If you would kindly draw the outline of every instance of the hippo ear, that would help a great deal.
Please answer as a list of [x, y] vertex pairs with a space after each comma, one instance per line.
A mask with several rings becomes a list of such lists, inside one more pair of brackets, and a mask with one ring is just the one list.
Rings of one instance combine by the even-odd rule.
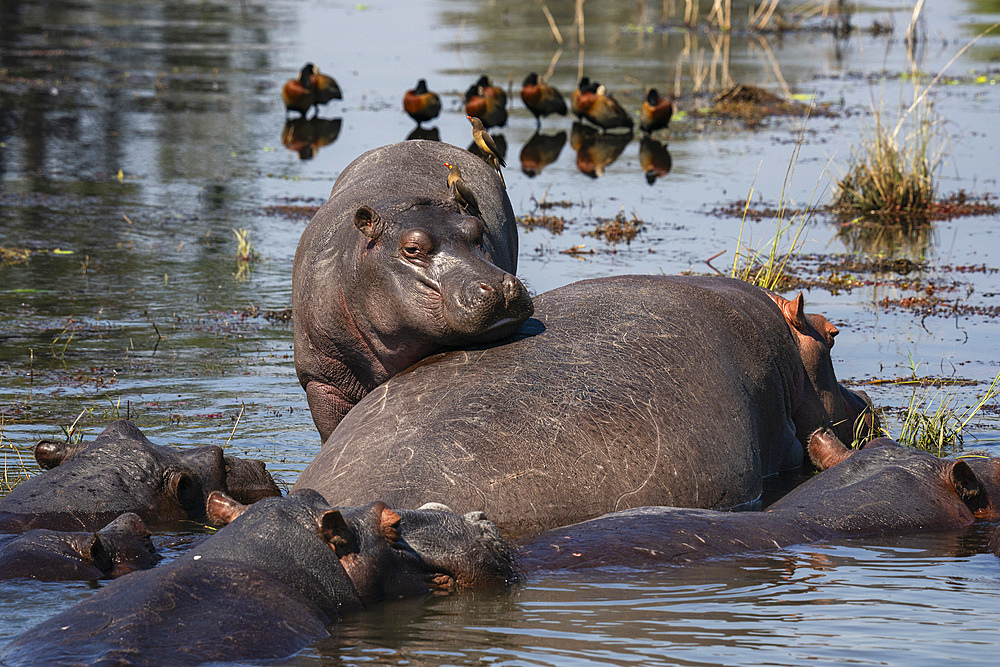
[[365, 205], [360, 207], [356, 212], [354, 218], [354, 223], [358, 230], [367, 237], [375, 241], [384, 233], [385, 225], [381, 218], [375, 210]]
[[74, 444], [64, 441], [60, 441], [44, 439], [37, 442], [34, 449], [34, 455], [37, 463], [44, 470], [48, 470], [56, 467], [85, 447], [80, 443]]
[[185, 511], [189, 512], [201, 509], [202, 497], [199, 484], [191, 475], [184, 471], [174, 470], [170, 470], [167, 474], [167, 488], [170, 494], [174, 496], [180, 505]]
[[354, 534], [349, 524], [338, 510], [328, 510], [319, 517], [318, 524], [321, 535], [334, 549], [338, 556], [343, 556], [354, 551]]
[[841, 463], [852, 455], [853, 451], [847, 448], [830, 429], [824, 427], [816, 430], [810, 436], [808, 442], [808, 452], [811, 460], [816, 467], [822, 471]]
[[379, 531], [388, 542], [394, 547], [400, 543], [401, 539], [399, 527], [402, 519], [400, 515], [382, 503], [377, 503], [377, 510], [379, 513]]
[[800, 292], [793, 300], [780, 299], [782, 300], [777, 302], [781, 310], [788, 325], [794, 329], [802, 333], [809, 333], [809, 325], [804, 312], [804, 295]]
[[986, 508], [989, 504], [988, 493], [982, 483], [978, 478], [972, 468], [964, 461], [959, 460], [952, 463], [947, 474], [949, 480], [958, 496], [969, 508], [974, 513]]
[[243, 514], [250, 507], [237, 501], [218, 490], [213, 490], [209, 495], [206, 501], [206, 518], [209, 524], [215, 526], [223, 526], [227, 525]]

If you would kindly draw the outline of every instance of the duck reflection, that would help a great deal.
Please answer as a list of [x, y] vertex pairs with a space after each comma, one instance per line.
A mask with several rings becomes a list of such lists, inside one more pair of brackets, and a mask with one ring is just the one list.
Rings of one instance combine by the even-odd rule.
[[523, 173], [530, 177], [534, 177], [541, 173], [544, 168], [557, 160], [567, 140], [566, 131], [561, 131], [554, 135], [542, 134], [536, 131], [522, 149], [520, 159]]
[[641, 140], [639, 155], [640, 165], [645, 174], [648, 184], [653, 185], [658, 177], [666, 176], [671, 171], [672, 159], [665, 145], [659, 141], [650, 137], [646, 137]]
[[570, 139], [572, 148], [577, 152], [577, 167], [583, 173], [594, 178], [602, 177], [607, 166], [614, 162], [620, 155], [631, 140], [633, 135], [630, 129], [627, 133], [603, 133], [596, 129], [575, 121], [572, 127]]
[[436, 141], [440, 142], [440, 134], [437, 127], [425, 128], [419, 125], [407, 135], [406, 140], [419, 140], [417, 139]]
[[338, 138], [341, 128], [342, 118], [328, 119], [314, 117], [310, 119], [300, 118], [286, 121], [281, 134], [282, 144], [290, 150], [297, 152], [302, 160], [310, 159], [323, 147], [330, 145]]

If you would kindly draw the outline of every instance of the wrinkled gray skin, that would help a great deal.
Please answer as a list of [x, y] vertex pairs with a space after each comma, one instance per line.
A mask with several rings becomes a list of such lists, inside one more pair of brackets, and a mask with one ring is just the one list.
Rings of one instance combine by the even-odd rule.
[[36, 445], [35, 457], [44, 472], [18, 484], [9, 494], [0, 499], [0, 532], [21, 532], [37, 528], [93, 531], [102, 527], [123, 513], [133, 512], [149, 525], [187, 519], [203, 520], [207, 495], [214, 490], [230, 492], [244, 502], [251, 502], [265, 496], [279, 496], [280, 492], [263, 468], [263, 464], [225, 456], [219, 446], [180, 449], [152, 444], [132, 422], [120, 420], [111, 423], [95, 440], [73, 444], [43, 440]]
[[[294, 363], [316, 425], [324, 441], [355, 402], [390, 377], [444, 346], [493, 341], [511, 335], [532, 312], [529, 294], [516, 278], [517, 230], [510, 202], [494, 171], [470, 152], [445, 143], [415, 140], [387, 146], [363, 154], [341, 173], [328, 199], [302, 233], [293, 264]], [[448, 170], [444, 162], [458, 165], [478, 201], [482, 220], [462, 214], [447, 185]]]
[[[268, 660], [290, 656], [316, 639], [329, 636], [330, 626], [342, 613], [357, 611], [374, 600], [442, 589], [443, 572], [433, 556], [439, 549], [451, 550], [477, 546], [450, 542], [459, 532], [474, 540], [485, 540], [489, 522], [442, 512], [425, 512], [421, 519], [401, 517], [380, 503], [342, 511], [332, 509], [318, 493], [307, 491], [293, 493], [282, 499], [266, 499], [242, 510], [242, 515], [187, 554], [165, 566], [119, 579], [88, 599], [23, 633], [0, 651], [0, 662], [5, 665], [84, 664], [188, 665], [214, 661]], [[500, 581], [513, 572], [513, 562], [502, 542], [503, 560], [486, 566]], [[229, 514], [233, 501], [214, 493], [209, 501], [209, 515]], [[426, 528], [435, 522], [443, 528], [433, 538]]]
[[0, 535], [0, 579], [26, 578], [47, 581], [94, 580], [121, 576], [136, 570], [147, 569], [157, 564], [156, 550], [150, 539], [150, 533], [138, 515], [128, 512], [97, 532], [74, 532], [37, 529], [18, 535]]
[[[880, 438], [857, 452], [846, 452], [835, 466], [809, 479], [764, 512], [724, 512], [691, 508], [646, 507], [619, 512], [536, 535], [522, 543], [518, 560], [525, 573], [541, 570], [569, 569], [576, 570], [607, 566], [647, 567], [668, 564], [680, 564], [715, 557], [779, 548], [836, 536], [896, 533], [967, 526], [977, 519], [997, 519], [1000, 502], [1000, 459], [947, 461], [925, 452], [905, 448], [892, 441]], [[828, 441], [824, 445], [843, 447], [832, 433], [826, 431], [812, 437]]]
[[814, 429], [832, 420], [846, 438], [865, 403], [837, 384], [828, 349], [836, 330], [822, 316], [805, 316], [784, 302], [790, 318], [806, 330], [794, 329], [770, 293], [735, 279], [665, 276], [624, 276], [573, 283], [535, 298], [536, 314], [512, 341], [483, 349], [457, 350], [439, 354], [388, 381], [355, 406], [300, 477], [294, 488], [315, 488], [336, 504], [348, 505], [376, 494], [398, 508], [429, 500], [443, 503], [460, 512], [484, 510], [508, 537], [534, 533], [627, 508], [649, 505], [725, 508], [756, 499], [762, 491], [762, 477], [803, 463], [803, 443]]

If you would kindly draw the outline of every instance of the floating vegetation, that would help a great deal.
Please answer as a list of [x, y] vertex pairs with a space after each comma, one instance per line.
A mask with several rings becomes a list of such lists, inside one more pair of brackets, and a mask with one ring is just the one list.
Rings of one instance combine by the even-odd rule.
[[527, 214], [517, 218], [518, 223], [530, 229], [542, 227], [546, 229], [555, 235], [561, 234], [565, 229], [567, 222], [562, 216], [548, 215], [543, 214], [539, 215], [531, 214]]
[[591, 231], [583, 233], [584, 235], [603, 239], [607, 242], [614, 244], [623, 241], [630, 243], [644, 227], [644, 223], [634, 211], [630, 218], [626, 216], [623, 208], [613, 219], [598, 219], [599, 224]]
[[234, 277], [237, 282], [243, 282], [248, 279], [252, 264], [259, 260], [260, 256], [249, 237], [249, 231], [241, 228], [233, 231], [238, 243], [236, 255], [237, 267]]
[[24, 248], [12, 248], [0, 247], [0, 266], [19, 264], [26, 263], [29, 259], [31, 251]]

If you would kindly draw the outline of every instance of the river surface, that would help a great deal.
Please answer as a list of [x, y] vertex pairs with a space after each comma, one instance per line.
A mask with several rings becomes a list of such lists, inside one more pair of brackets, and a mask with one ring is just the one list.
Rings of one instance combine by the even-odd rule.
[[[573, 1], [549, 0], [561, 46], [537, 2], [455, 0], [344, 2], [0, 2], [0, 247], [31, 249], [28, 262], [0, 264], [0, 454], [10, 475], [40, 437], [58, 437], [72, 425], [90, 439], [114, 416], [131, 417], [156, 443], [227, 444], [231, 452], [263, 459], [288, 488], [320, 447], [293, 367], [291, 325], [274, 315], [291, 306], [291, 263], [300, 233], [342, 169], [365, 150], [408, 138], [415, 125], [401, 110], [401, 94], [422, 78], [443, 97], [443, 113], [430, 124], [444, 141], [467, 147], [471, 138], [460, 95], [483, 72], [513, 92], [508, 126], [492, 131], [506, 140], [508, 193], [517, 215], [547, 213], [565, 217], [564, 232], [522, 227], [518, 272], [535, 294], [584, 278], [619, 274], [729, 271], [741, 232], [741, 217], [719, 211], [751, 195], [756, 205], [824, 203], [880, 103], [893, 122], [914, 97], [913, 68], [929, 77], [948, 68], [927, 97], [939, 128], [939, 194], [997, 195], [1000, 172], [1000, 34], [990, 34], [953, 59], [976, 35], [1000, 19], [1000, 1], [946, 0], [927, 3], [912, 53], [904, 41], [912, 3], [863, 0], [848, 35], [836, 38], [818, 13], [800, 30], [751, 36], [740, 28], [748, 7], [737, 1], [731, 33], [681, 27], [685, 2], [586, 2], [583, 47], [573, 21]], [[430, 598], [383, 605], [342, 622], [334, 640], [309, 649], [290, 663], [578, 665], [995, 662], [1000, 633], [1000, 562], [983, 548], [990, 525], [952, 534], [845, 540], [677, 568], [536, 577], [509, 596]], [[962, 407], [981, 395], [1000, 368], [999, 216], [958, 217], [909, 236], [841, 235], [833, 221], [819, 214], [806, 225], [796, 271], [815, 277], [854, 277], [862, 283], [850, 289], [818, 287], [806, 291], [807, 308], [825, 314], [842, 329], [833, 353], [839, 377], [860, 384], [878, 404], [896, 409], [910, 401], [911, 386], [868, 381], [913, 376], [967, 380], [941, 395]], [[541, 132], [566, 141], [555, 160], [534, 177], [521, 172], [520, 153], [537, 128], [516, 94], [526, 73], [536, 70], [568, 94], [583, 68], [635, 112], [648, 86], [677, 97], [679, 113], [658, 139], [670, 154], [670, 171], [649, 184], [640, 165], [637, 134], [596, 179], [578, 169], [567, 118], [546, 118]], [[281, 85], [309, 60], [337, 79], [345, 97], [322, 108], [310, 159], [285, 147]], [[91, 584], [0, 584], [0, 643], [96, 590]], [[732, 83], [748, 83], [822, 110], [807, 118], [765, 118], [758, 124], [697, 114]], [[965, 446], [1000, 453], [1000, 416], [994, 400], [970, 423]], [[633, 242], [612, 244], [592, 235], [599, 222], [621, 214], [645, 223]], [[842, 269], [844, 259], [908, 259], [918, 267], [904, 276]], [[743, 227], [743, 242], [760, 248], [776, 231], [771, 215]], [[917, 313], [897, 303], [932, 293], [943, 297], [946, 315]], [[234, 229], [245, 229], [261, 258], [248, 267], [237, 261]], [[156, 536], [169, 558], [172, 533]], [[891, 34], [872, 34], [875, 22], [895, 27]], [[713, 3], [700, 3], [701, 24]]]

